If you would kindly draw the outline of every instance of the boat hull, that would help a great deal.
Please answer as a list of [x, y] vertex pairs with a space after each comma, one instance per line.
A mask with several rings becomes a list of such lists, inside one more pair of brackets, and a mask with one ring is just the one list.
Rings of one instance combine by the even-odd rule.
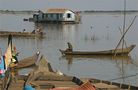
[[0, 37], [8, 36], [10, 33], [13, 37], [14, 36], [18, 37], [16, 36], [21, 37], [42, 37], [46, 34], [42, 33], [38, 33], [26, 32], [16, 32], [4, 31], [0, 31]]
[[63, 54], [61, 55], [125, 55], [129, 54], [129, 52], [137, 45], [132, 45], [129, 47], [127, 47], [123, 49], [119, 49], [113, 50], [115, 49], [111, 50], [99, 51], [88, 52], [82, 51], [72, 51], [60, 50], [62, 49], [58, 50]]

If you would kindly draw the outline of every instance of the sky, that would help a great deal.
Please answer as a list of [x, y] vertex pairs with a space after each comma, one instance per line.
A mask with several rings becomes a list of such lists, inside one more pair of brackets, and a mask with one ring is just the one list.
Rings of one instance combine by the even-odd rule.
[[[81, 10], [79, 11], [86, 10], [123, 10], [124, 6], [124, 0], [0, 0], [0, 10], [38, 10], [50, 8], [67, 8], [75, 10]], [[126, 0], [127, 3], [126, 8], [129, 10], [138, 10], [138, 0]]]

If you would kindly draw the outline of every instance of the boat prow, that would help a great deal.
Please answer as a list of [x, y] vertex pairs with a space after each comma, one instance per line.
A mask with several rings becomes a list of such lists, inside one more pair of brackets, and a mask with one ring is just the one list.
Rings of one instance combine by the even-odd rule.
[[135, 45], [131, 45], [130, 48], [129, 52], [130, 52], [137, 46]]

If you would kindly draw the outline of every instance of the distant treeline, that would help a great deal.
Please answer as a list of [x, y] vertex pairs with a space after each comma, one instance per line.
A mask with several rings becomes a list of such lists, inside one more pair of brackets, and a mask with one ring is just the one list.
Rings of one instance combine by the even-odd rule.
[[[40, 11], [26, 10], [19, 11], [9, 10], [0, 10], [0, 13], [5, 14], [33, 14], [38, 12]], [[78, 11], [76, 12], [83, 13], [122, 13], [125, 11], [121, 10], [108, 11], [98, 10], [86, 10], [84, 11]], [[128, 10], [124, 12], [128, 13], [137, 13], [138, 11], [138, 10]]]
[[27, 10], [19, 11], [7, 10], [0, 10], [0, 13], [5, 14], [33, 14], [38, 12], [39, 11]]
[[[100, 11], [94, 10], [87, 10], [85, 11], [78, 11], [81, 13], [122, 13], [125, 11], [121, 10], [108, 11], [98, 10]], [[125, 12], [128, 13], [133, 13], [138, 12], [138, 10], [126, 10]]]

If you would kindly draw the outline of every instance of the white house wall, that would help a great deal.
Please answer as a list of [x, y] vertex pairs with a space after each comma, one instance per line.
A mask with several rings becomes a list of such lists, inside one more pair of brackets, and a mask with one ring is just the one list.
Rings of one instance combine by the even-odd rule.
[[[65, 22], [66, 21], [75, 21], [75, 13], [71, 11], [69, 11], [69, 10], [65, 12], [63, 16]], [[70, 13], [71, 14], [71, 18], [67, 18], [67, 14]]]

